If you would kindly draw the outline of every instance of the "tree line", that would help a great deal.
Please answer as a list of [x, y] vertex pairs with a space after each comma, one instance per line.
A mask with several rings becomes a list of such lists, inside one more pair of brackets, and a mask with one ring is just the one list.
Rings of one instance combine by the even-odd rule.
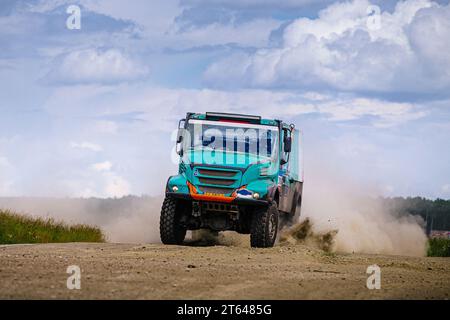
[[450, 200], [439, 199], [433, 200], [420, 197], [409, 197], [405, 198], [401, 197], [394, 197], [392, 198], [381, 198], [384, 207], [392, 214], [396, 216], [402, 216], [407, 215], [420, 216], [423, 220], [428, 235], [433, 230], [450, 231]]

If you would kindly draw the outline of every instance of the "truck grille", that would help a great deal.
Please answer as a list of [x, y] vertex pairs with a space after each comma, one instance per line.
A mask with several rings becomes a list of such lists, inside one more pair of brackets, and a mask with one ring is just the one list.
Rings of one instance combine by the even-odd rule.
[[194, 175], [194, 183], [198, 188], [201, 192], [206, 193], [226, 195], [231, 193], [234, 189], [238, 188], [241, 178], [242, 173], [238, 170], [218, 168], [212, 167], [199, 167], [195, 168]]
[[223, 186], [230, 186], [234, 184], [235, 182], [235, 180], [224, 179], [220, 179], [210, 178], [199, 177], [199, 181], [202, 183], [207, 184], [211, 184]]
[[198, 172], [202, 175], [210, 176], [227, 177], [233, 177], [235, 176], [237, 172], [233, 171], [218, 170], [206, 169], [198, 169]]
[[233, 190], [232, 189], [226, 188], [201, 186], [199, 186], [200, 191], [201, 191], [206, 194], [219, 194], [224, 195], [229, 193]]

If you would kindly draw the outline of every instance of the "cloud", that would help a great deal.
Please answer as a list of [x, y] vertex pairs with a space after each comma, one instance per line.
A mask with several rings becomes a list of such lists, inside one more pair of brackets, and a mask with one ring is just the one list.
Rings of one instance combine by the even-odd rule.
[[[138, 26], [129, 20], [118, 19], [93, 11], [81, 4], [81, 2], [89, 3], [90, 1], [27, 1], [21, 0], [16, 2], [5, 12], [5, 16], [1, 14], [1, 4], [0, 8], [0, 41], [2, 45], [0, 57], [10, 58], [14, 61], [22, 58], [35, 59], [33, 68], [42, 63], [47, 66], [56, 55], [84, 49], [90, 47], [126, 47], [128, 42], [137, 36]], [[66, 11], [67, 7], [76, 3], [80, 5], [82, 14], [82, 25], [81, 30], [71, 30], [67, 28], [66, 22], [69, 15]]]
[[[286, 118], [304, 115], [310, 115], [334, 122], [345, 122], [366, 119], [370, 125], [380, 127], [394, 126], [425, 117], [428, 109], [416, 103], [396, 102], [375, 98], [364, 98], [349, 94], [325, 94], [312, 91], [304, 93], [292, 91], [275, 91], [259, 89], [247, 89], [230, 91], [207, 89], [173, 89], [154, 87], [146, 85], [136, 84], [108, 88], [91, 86], [71, 87], [63, 87], [56, 91], [45, 104], [47, 112], [57, 115], [68, 113], [89, 115], [94, 118], [108, 118], [115, 119], [128, 114], [140, 116], [135, 126], [144, 127], [144, 131], [161, 132], [167, 132], [173, 129], [171, 124], [187, 112], [195, 111], [200, 112], [225, 110], [229, 112], [260, 114], [269, 118]], [[99, 127], [97, 123], [97, 129], [107, 133], [109, 129], [116, 133], [117, 124], [103, 123]], [[95, 111], [89, 106], [96, 105]]]
[[262, 19], [273, 18], [279, 20], [284, 20], [289, 17], [303, 15], [310, 13], [327, 4], [332, 2], [332, 0], [270, 0], [266, 1], [250, 0], [238, 1], [240, 0], [183, 0], [179, 3], [183, 9], [182, 13], [176, 17], [175, 21], [184, 26], [204, 26], [213, 23], [228, 24], [230, 23], [238, 25], [253, 19]]
[[390, 93], [407, 94], [439, 94], [448, 95], [450, 88], [450, 6], [442, 6], [427, 0], [410, 0], [398, 3], [392, 13], [382, 12], [380, 18], [380, 28], [368, 27], [368, 14], [369, 2], [365, 0], [357, 0], [349, 2], [336, 3], [320, 11], [316, 19], [300, 18], [287, 25], [282, 34], [281, 45], [277, 47], [260, 49], [253, 53], [236, 53], [210, 65], [204, 75], [205, 82], [212, 86], [238, 87], [283, 88], [306, 90], [336, 90], [353, 92], [361, 94], [371, 93], [380, 95]]
[[[81, 0], [82, 6], [91, 12], [110, 17], [115, 20], [133, 23], [124, 31], [132, 34], [133, 38], [137, 38], [141, 41], [134, 41], [128, 45], [136, 51], [140, 50], [148, 54], [148, 49], [162, 50], [168, 48], [179, 50], [209, 46], [236, 44], [243, 47], [259, 47], [267, 45], [268, 38], [272, 30], [280, 26], [280, 21], [268, 16], [258, 16], [250, 15], [245, 19], [238, 22], [234, 19], [221, 20], [216, 14], [216, 16], [201, 2], [195, 10], [194, 17], [188, 13], [193, 5], [187, 4], [180, 5], [179, 1], [171, 1], [157, 0], [150, 2], [143, 0], [133, 1], [133, 5], [126, 6], [119, 0], [115, 0], [103, 2]], [[105, 46], [111, 39], [108, 33], [103, 41]], [[125, 41], [117, 41], [116, 46], [123, 46]], [[205, 18], [208, 23], [201, 23]]]
[[395, 125], [424, 117], [428, 112], [421, 110], [411, 103], [398, 103], [376, 99], [358, 98], [345, 98], [343, 99], [330, 99], [319, 104], [318, 108], [320, 113], [321, 112], [329, 115], [329, 119], [333, 121], [342, 121], [355, 120], [367, 116], [375, 117], [377, 120], [373, 121], [373, 124], [378, 127], [383, 127]]
[[112, 167], [112, 163], [110, 161], [106, 161], [104, 162], [96, 163], [91, 166], [91, 168], [97, 171], [110, 171]]
[[73, 142], [70, 144], [72, 148], [84, 149], [89, 150], [95, 152], [99, 152], [103, 150], [103, 148], [99, 145], [94, 143], [88, 142], [83, 142], [79, 143]]
[[94, 176], [87, 180], [72, 181], [72, 186], [77, 186], [76, 196], [85, 197], [122, 197], [131, 194], [131, 187], [129, 182], [123, 177], [113, 170], [113, 164], [109, 161], [96, 163], [90, 166], [91, 169], [97, 172]]
[[269, 36], [272, 30], [280, 27], [280, 22], [273, 19], [254, 19], [238, 25], [231, 23], [219, 23], [215, 22], [202, 26], [192, 26], [185, 28], [176, 25], [169, 33], [174, 40], [178, 39], [178, 45], [189, 48], [195, 46], [204, 46], [202, 45], [213, 46], [227, 44], [236, 44], [245, 47], [263, 47], [268, 44]]
[[64, 194], [72, 197], [91, 198], [89, 197], [109, 198], [126, 196], [131, 194], [132, 189], [129, 182], [123, 177], [114, 172], [106, 171], [100, 171], [96, 176], [74, 178], [66, 180], [64, 186], [66, 189]]
[[118, 126], [114, 121], [100, 120], [99, 119], [93, 126], [95, 131], [99, 133], [108, 134], [113, 134], [117, 133], [118, 127]]
[[131, 194], [131, 190], [129, 182], [122, 177], [117, 175], [118, 174], [110, 173], [106, 173], [105, 176], [106, 181], [106, 185], [104, 191], [104, 195], [107, 197], [120, 197], [125, 196]]
[[61, 84], [76, 84], [103, 83], [108, 84], [141, 79], [148, 74], [148, 68], [144, 65], [138, 63], [122, 52], [117, 49], [100, 50], [92, 49], [86, 49], [71, 52], [59, 58], [53, 70], [48, 74], [46, 78], [50, 83]]
[[259, 0], [181, 0], [182, 5], [199, 6], [208, 6], [226, 7], [235, 9], [239, 9], [250, 8], [257, 9], [262, 7], [275, 8], [300, 8], [313, 3], [321, 2], [324, 3], [332, 1], [327, 0], [266, 0], [262, 2]]

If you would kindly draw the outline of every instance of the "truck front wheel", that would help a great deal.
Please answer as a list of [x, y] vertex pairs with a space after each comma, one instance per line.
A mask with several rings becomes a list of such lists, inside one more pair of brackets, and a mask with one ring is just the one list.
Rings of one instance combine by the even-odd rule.
[[178, 200], [172, 198], [166, 197], [163, 202], [161, 211], [160, 220], [160, 237], [163, 244], [182, 244], [184, 240], [187, 231], [185, 227], [180, 224], [180, 218], [183, 212], [182, 208]]
[[267, 247], [273, 247], [276, 239], [278, 228], [279, 218], [279, 214], [276, 202], [275, 202], [268, 207], [263, 208], [259, 208], [254, 211], [251, 226], [251, 232], [250, 239], [252, 247], [266, 248]]

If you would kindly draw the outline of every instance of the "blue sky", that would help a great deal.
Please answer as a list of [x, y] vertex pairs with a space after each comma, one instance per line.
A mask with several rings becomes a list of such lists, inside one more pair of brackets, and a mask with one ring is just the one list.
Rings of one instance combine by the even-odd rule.
[[[327, 172], [369, 188], [377, 194], [450, 198], [450, 7], [447, 1], [408, 0], [404, 1], [353, 1], [269, 0], [262, 3], [255, 0], [106, 1], [94, 0], [4, 1], [0, 5], [0, 196], [120, 196], [128, 194], [161, 194], [167, 177], [175, 172], [177, 166], [171, 162], [172, 134], [178, 120], [188, 111], [224, 111], [260, 114], [296, 123], [304, 131], [305, 171], [306, 184]], [[81, 30], [68, 30], [66, 8], [73, 3], [81, 7]], [[378, 24], [372, 24], [367, 9], [376, 4], [380, 10]]]

